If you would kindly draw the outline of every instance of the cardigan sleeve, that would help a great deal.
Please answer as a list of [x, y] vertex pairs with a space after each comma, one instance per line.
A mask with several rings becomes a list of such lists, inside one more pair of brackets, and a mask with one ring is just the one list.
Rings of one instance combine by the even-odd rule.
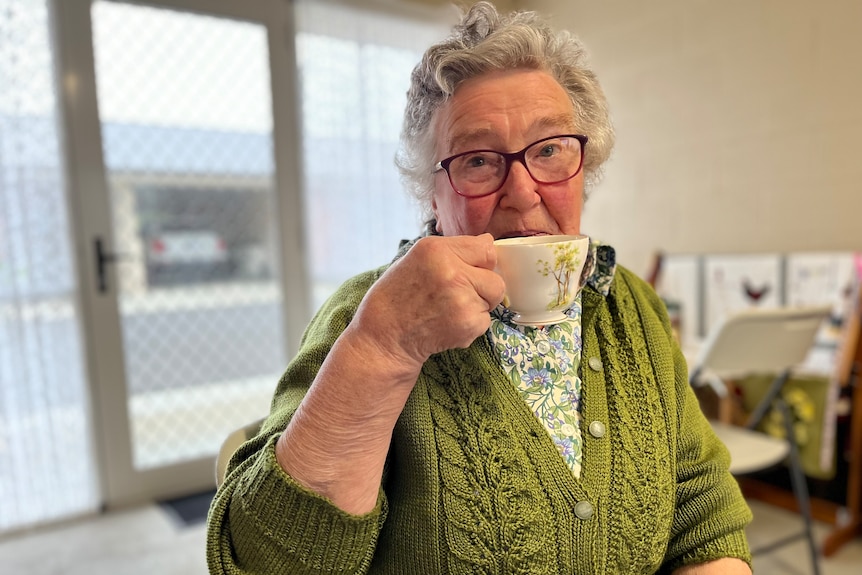
[[216, 493], [208, 516], [207, 557], [210, 573], [219, 575], [264, 574], [320, 575], [331, 573], [366, 573], [371, 563], [380, 530], [386, 517], [387, 501], [381, 488], [375, 509], [362, 516], [351, 515], [339, 509], [327, 499], [301, 486], [280, 467], [275, 456], [276, 441], [302, 400], [331, 346], [350, 321], [360, 300], [382, 270], [377, 270], [353, 279], [340, 288], [318, 312], [305, 332], [299, 353], [291, 362], [279, 382], [269, 414], [257, 436], [242, 445], [229, 462], [225, 480]]
[[737, 482], [729, 471], [729, 452], [715, 435], [701, 410], [697, 399], [688, 383], [686, 363], [677, 345], [675, 351], [677, 366], [677, 396], [679, 419], [677, 450], [677, 470], [676, 505], [668, 554], [670, 570], [683, 565], [701, 563], [725, 557], [739, 558], [751, 564], [751, 557], [744, 529], [753, 516], [741, 493]]
[[727, 557], [739, 558], [751, 565], [751, 557], [744, 528], [752, 519], [752, 514], [740, 491], [737, 481], [729, 472], [730, 457], [726, 448], [714, 434], [688, 381], [688, 366], [680, 347], [673, 336], [665, 308], [655, 293], [650, 290], [647, 296], [661, 321], [666, 336], [670, 341], [674, 372], [674, 394], [676, 401], [678, 427], [676, 431], [676, 499], [671, 536], [662, 572], [669, 573], [680, 566], [701, 563]]

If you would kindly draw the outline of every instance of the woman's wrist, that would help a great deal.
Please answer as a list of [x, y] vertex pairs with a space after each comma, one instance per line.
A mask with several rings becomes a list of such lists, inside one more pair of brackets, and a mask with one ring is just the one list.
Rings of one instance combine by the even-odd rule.
[[368, 335], [347, 329], [334, 345], [306, 395], [276, 445], [276, 456], [280, 466], [296, 481], [305, 487], [329, 499], [338, 507], [349, 513], [360, 515], [371, 511], [375, 505], [394, 426], [403, 409], [421, 368], [406, 366], [373, 345], [367, 345]]

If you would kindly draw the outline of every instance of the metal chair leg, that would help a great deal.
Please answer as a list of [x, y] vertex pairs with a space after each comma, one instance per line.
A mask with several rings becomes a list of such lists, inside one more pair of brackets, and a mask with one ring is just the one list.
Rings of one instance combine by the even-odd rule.
[[812, 567], [814, 575], [820, 575], [819, 551], [815, 542], [813, 532], [813, 522], [811, 513], [810, 500], [806, 480], [802, 469], [800, 456], [793, 429], [789, 408], [783, 399], [779, 395], [774, 402], [781, 413], [790, 447], [790, 463], [789, 467], [792, 487], [795, 496], [804, 522], [804, 535], [807, 540], [811, 559]]

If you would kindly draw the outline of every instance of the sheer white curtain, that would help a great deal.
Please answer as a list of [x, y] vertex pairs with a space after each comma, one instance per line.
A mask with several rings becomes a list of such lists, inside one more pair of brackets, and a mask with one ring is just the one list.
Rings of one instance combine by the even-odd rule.
[[345, 278], [392, 261], [400, 239], [417, 237], [422, 227], [418, 209], [402, 189], [394, 162], [411, 71], [427, 47], [443, 38], [448, 30], [443, 23], [446, 13], [430, 13], [425, 17], [409, 17], [328, 2], [302, 0], [296, 1], [297, 46], [301, 91], [307, 246], [315, 309]]
[[56, 114], [57, 101], [53, 80], [53, 57], [50, 40], [47, 0], [0, 0], [0, 533], [96, 509], [98, 502], [97, 481], [87, 416], [88, 401], [84, 377], [69, 226]]

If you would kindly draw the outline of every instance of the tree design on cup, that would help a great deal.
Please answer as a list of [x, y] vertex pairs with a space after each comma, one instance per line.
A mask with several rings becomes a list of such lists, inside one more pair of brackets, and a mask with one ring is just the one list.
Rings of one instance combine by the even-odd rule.
[[573, 243], [561, 243], [554, 246], [554, 258], [552, 263], [541, 259], [537, 260], [537, 265], [543, 277], [551, 275], [556, 279], [557, 287], [555, 298], [546, 306], [546, 310], [552, 310], [567, 303], [570, 298], [570, 288], [573, 287], [572, 277], [578, 270], [580, 262], [577, 258], [580, 251], [577, 245]]

